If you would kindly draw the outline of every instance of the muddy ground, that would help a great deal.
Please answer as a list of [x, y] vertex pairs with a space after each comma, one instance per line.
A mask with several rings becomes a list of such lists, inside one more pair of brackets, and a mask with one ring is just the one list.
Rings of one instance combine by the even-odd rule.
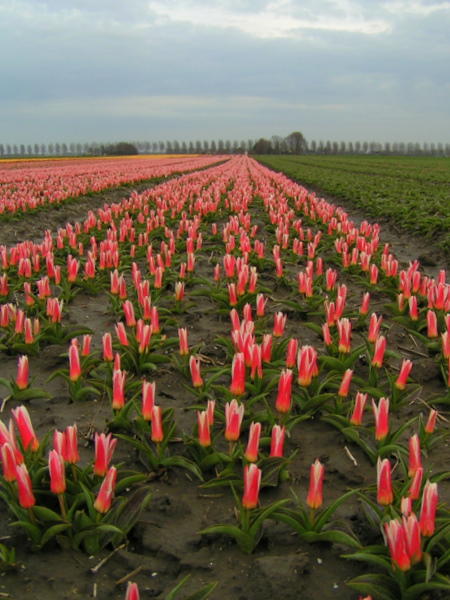
[[[299, 600], [355, 600], [360, 595], [345, 585], [350, 579], [366, 571], [365, 565], [343, 559], [340, 555], [353, 551], [344, 546], [321, 543], [308, 545], [283, 524], [267, 521], [260, 544], [252, 555], [241, 553], [232, 539], [217, 535], [202, 536], [198, 533], [202, 528], [219, 523], [235, 523], [234, 502], [228, 489], [206, 489], [183, 470], [174, 468], [150, 483], [153, 495], [139, 523], [133, 530], [127, 545], [112, 552], [109, 547], [94, 557], [51, 544], [41, 552], [33, 553], [24, 534], [7, 526], [11, 518], [4, 503], [0, 523], [0, 542], [15, 549], [17, 567], [0, 573], [0, 597], [22, 600], [95, 598], [124, 599], [126, 580], [138, 581], [142, 598], [163, 598], [186, 574], [191, 576], [178, 597], [182, 598], [208, 583], [218, 582], [211, 600]], [[277, 499], [291, 497], [291, 487], [300, 499], [306, 498], [310, 465], [317, 457], [325, 464], [324, 505], [351, 488], [366, 488], [375, 484], [375, 470], [361, 450], [345, 441], [340, 433], [317, 416], [294, 429], [285, 446], [285, 456], [296, 453], [289, 467], [289, 479], [279, 487], [262, 489], [260, 500], [263, 505]], [[112, 412], [106, 400], [69, 403], [67, 385], [61, 379], [47, 380], [55, 369], [65, 366], [67, 346], [45, 346], [38, 357], [30, 359], [30, 376], [36, 377], [35, 385], [48, 391], [53, 399], [30, 401], [27, 405], [39, 437], [54, 428], [62, 429], [77, 422], [83, 461], [92, 457], [91, 430], [103, 431]], [[389, 321], [390, 315], [383, 309], [388, 298], [377, 296], [370, 308], [385, 317], [388, 348], [414, 361], [412, 379], [423, 386], [419, 399], [393, 414], [394, 423], [399, 424], [421, 412], [426, 415], [434, 397], [444, 395], [445, 388], [437, 363], [399, 325]], [[121, 189], [60, 206], [58, 210], [43, 210], [15, 221], [0, 224], [0, 243], [10, 246], [27, 238], [39, 243], [46, 228], [54, 232], [68, 222], [82, 221], [89, 210], [123, 199], [130, 191]], [[198, 344], [204, 357], [203, 369], [212, 363], [220, 364], [225, 357], [215, 338], [229, 333], [229, 321], [216, 312], [207, 298], [197, 298], [194, 305], [179, 317], [178, 325], [187, 327], [190, 345]], [[195, 412], [189, 409], [195, 402], [178, 373], [169, 366], [155, 372], [157, 399], [163, 406], [175, 408], [179, 429], [191, 433], [195, 422]], [[446, 257], [435, 254], [430, 242], [403, 235], [391, 223], [382, 223], [381, 240], [389, 243], [403, 266], [419, 256], [427, 265], [422, 269], [434, 276], [440, 268], [448, 268]], [[113, 330], [115, 318], [109, 311], [104, 295], [92, 296], [80, 291], [71, 306], [67, 318], [70, 323], [81, 323], [95, 331], [93, 347], [99, 350], [102, 333]], [[262, 283], [273, 290], [268, 312], [282, 310], [288, 313], [287, 334], [299, 338], [302, 344], [320, 344], [319, 337], [281, 304], [286, 291], [276, 285], [272, 272], [262, 273]], [[369, 527], [358, 499], [354, 497], [339, 509], [338, 516], [348, 522], [363, 544], [380, 542], [380, 534]], [[450, 462], [450, 451], [447, 437], [423, 462], [437, 471], [445, 470]], [[115, 458], [135, 468], [141, 468], [132, 448], [119, 442]], [[0, 371], [3, 378], [15, 374], [18, 357], [2, 355]], [[206, 259], [197, 264], [198, 273], [212, 277], [212, 267]], [[448, 482], [440, 483], [440, 499], [448, 504], [450, 492]], [[348, 284], [355, 298], [360, 297], [361, 290], [349, 279]], [[2, 419], [6, 421], [15, 403], [7, 403]], [[447, 428], [447, 406], [441, 406], [443, 427]], [[347, 211], [357, 222], [362, 218], [347, 206]], [[176, 335], [176, 327], [167, 326], [167, 336]], [[107, 556], [108, 561], [96, 571], [91, 571]], [[399, 360], [391, 359], [392, 369], [398, 368]], [[133, 188], [139, 192], [149, 186], [144, 184]]]

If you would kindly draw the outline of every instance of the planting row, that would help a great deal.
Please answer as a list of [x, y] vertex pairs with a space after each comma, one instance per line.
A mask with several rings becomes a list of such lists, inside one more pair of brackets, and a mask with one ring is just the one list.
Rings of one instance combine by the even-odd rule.
[[441, 234], [443, 238], [441, 242], [443, 249], [448, 250], [449, 244], [447, 233], [450, 222], [449, 206], [448, 202], [450, 191], [450, 172], [447, 159], [420, 159], [389, 157], [354, 158], [330, 157], [284, 157], [274, 156], [264, 158], [261, 162], [274, 169], [283, 171], [286, 175], [342, 200], [350, 202], [356, 207], [362, 209], [370, 218], [388, 217], [399, 227], [428, 236]]
[[[438, 506], [438, 484], [448, 476], [425, 466], [444, 439], [436, 407], [448, 404], [450, 344], [449, 288], [443, 271], [436, 280], [425, 276], [416, 261], [403, 271], [387, 246], [380, 246], [378, 225], [351, 223], [346, 213], [244, 156], [203, 171], [184, 175], [90, 214], [83, 221], [46, 234], [41, 243], [24, 242], [11, 248], [1, 247], [0, 310], [0, 351], [17, 357], [17, 373], [0, 381], [6, 391], [5, 408], [13, 406], [10, 422], [0, 425], [3, 470], [2, 495], [36, 548], [41, 548], [53, 539], [92, 554], [109, 543], [116, 547], [127, 535], [148, 503], [149, 489], [144, 483], [174, 468], [185, 469], [205, 487], [227, 488], [240, 516], [235, 523], [212, 523], [199, 533], [230, 535], [244, 552], [251, 553], [261, 540], [263, 522], [269, 519], [285, 524], [307, 543], [322, 541], [344, 544], [356, 552], [345, 557], [377, 566], [374, 573], [354, 579], [350, 585], [377, 598], [414, 598], [429, 590], [450, 588], [446, 574], [450, 551], [450, 519], [445, 505]], [[371, 467], [372, 478], [364, 488], [349, 490], [332, 502], [322, 498], [323, 465], [313, 454], [308, 496], [299, 499], [286, 492], [285, 484], [295, 453], [289, 442], [314, 417], [339, 430], [350, 447], [360, 447]], [[103, 432], [96, 432], [93, 459], [80, 467], [74, 424], [38, 439], [24, 403], [48, 395], [46, 387], [35, 387], [27, 371], [44, 348], [57, 344], [66, 355], [66, 368], [54, 369], [49, 378], [65, 382], [68, 403], [108, 398], [111, 411]], [[440, 394], [420, 404], [424, 391], [414, 380], [414, 364], [390, 341], [397, 330], [415, 337], [416, 347], [441, 370]], [[113, 323], [108, 331], [93, 331], [70, 324], [71, 309], [80, 297], [103, 297]], [[378, 543], [366, 546], [349, 524], [335, 516], [345, 503], [357, 496]], [[164, 373], [180, 380], [188, 396], [178, 412], [158, 396], [158, 380]], [[142, 464], [139, 469], [110, 466], [117, 443], [135, 448]], [[277, 500], [267, 505], [259, 501], [262, 488], [277, 489]], [[190, 324], [199, 311], [209, 320], [211, 332]], [[400, 424], [393, 417], [412, 405], [415, 414]], [[129, 487], [137, 487], [133, 495], [124, 494]], [[181, 416], [187, 408], [194, 419]]]
[[50, 204], [58, 204], [65, 200], [85, 194], [94, 193], [108, 188], [145, 180], [164, 178], [174, 174], [204, 168], [220, 161], [220, 157], [198, 156], [196, 157], [158, 158], [143, 157], [112, 159], [80, 159], [76, 160], [0, 162], [0, 216], [9, 217]]

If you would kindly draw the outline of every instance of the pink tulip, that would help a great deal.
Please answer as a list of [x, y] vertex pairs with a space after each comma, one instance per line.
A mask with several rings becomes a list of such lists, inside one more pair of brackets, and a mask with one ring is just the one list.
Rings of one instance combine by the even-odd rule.
[[240, 435], [240, 431], [245, 409], [243, 404], [239, 405], [236, 399], [233, 400], [225, 405], [225, 439], [230, 442], [234, 442], [238, 440]]
[[17, 477], [16, 470], [17, 465], [13, 446], [8, 442], [6, 442], [0, 446], [0, 454], [3, 471], [3, 477], [6, 482], [11, 482], [16, 481]]
[[424, 429], [427, 434], [429, 434], [433, 433], [438, 413], [435, 409], [431, 409]]
[[128, 582], [125, 600], [140, 600], [138, 585], [137, 583]]
[[280, 312], [274, 314], [273, 335], [275, 337], [280, 337], [283, 335], [286, 324], [287, 318], [287, 316]]
[[27, 388], [28, 384], [28, 356], [24, 355], [19, 357], [18, 362], [18, 367], [17, 374], [15, 382], [19, 390], [23, 390]]
[[69, 377], [72, 382], [78, 381], [81, 377], [81, 366], [78, 345], [72, 339], [69, 349], [68, 358], [69, 356]]
[[364, 412], [364, 408], [367, 400], [367, 395], [360, 392], [357, 392], [355, 400], [355, 405], [352, 414], [350, 418], [350, 424], [357, 426], [361, 425]]
[[178, 329], [179, 339], [179, 352], [180, 356], [188, 356], [189, 354], [188, 337], [187, 328], [180, 328]]
[[161, 407], [155, 405], [152, 410], [151, 431], [151, 439], [156, 445], [164, 440], [164, 434], [162, 420], [162, 416]]
[[115, 485], [117, 474], [116, 468], [113, 465], [108, 471], [102, 483], [99, 491], [93, 506], [96, 511], [100, 513], [105, 514], [110, 508], [112, 501], [113, 493]]
[[406, 386], [407, 380], [413, 364], [411, 360], [407, 360], [403, 359], [402, 363], [398, 377], [394, 384], [396, 388], [400, 390], [404, 390]]
[[348, 395], [351, 381], [353, 374], [353, 370], [351, 369], [347, 369], [344, 373], [339, 389], [337, 393], [339, 397], [344, 398]]
[[351, 324], [350, 320], [346, 318], [342, 318], [337, 321], [337, 327], [339, 335], [338, 350], [342, 353], [348, 354], [351, 349], [351, 341], [350, 337], [351, 331]]
[[409, 570], [411, 566], [411, 562], [406, 549], [406, 544], [402, 525], [395, 519], [384, 524], [384, 530], [387, 543], [392, 561], [393, 566], [403, 571]]
[[22, 443], [23, 448], [31, 450], [32, 452], [36, 452], [39, 448], [39, 441], [34, 431], [28, 411], [24, 406], [20, 406], [11, 411], [17, 426]]
[[371, 363], [372, 366], [379, 368], [382, 366], [383, 360], [386, 344], [386, 339], [383, 335], [379, 335], [375, 342], [374, 350], [374, 354]]
[[200, 374], [200, 360], [193, 356], [190, 356], [189, 364], [192, 382], [194, 388], [199, 388], [203, 386], [203, 381]]
[[419, 524], [422, 536], [427, 537], [431, 536], [434, 532], [435, 528], [435, 516], [438, 498], [438, 488], [437, 483], [431, 483], [427, 481], [424, 487], [422, 498], [420, 517]]
[[306, 501], [308, 507], [314, 510], [318, 508], [322, 505], [322, 486], [324, 474], [324, 466], [317, 458], [315, 463], [311, 465], [310, 470], [310, 478], [309, 489]]
[[104, 477], [108, 470], [110, 461], [111, 461], [117, 441], [117, 438], [112, 438], [112, 434], [105, 435], [104, 433], [99, 434], [96, 432], [94, 437], [95, 449], [95, 458], [93, 468], [94, 475]]
[[53, 494], [58, 495], [62, 494], [66, 491], [65, 472], [64, 461], [61, 455], [55, 450], [51, 450], [49, 454], [48, 463], [50, 479], [50, 489]]
[[279, 425], [275, 425], [272, 429], [271, 440], [270, 453], [270, 457], [283, 457], [283, 450], [285, 434], [285, 426], [281, 427]]
[[119, 410], [123, 408], [125, 404], [125, 398], [124, 396], [125, 388], [126, 372], [124, 371], [114, 369], [113, 373], [112, 382], [112, 406], [113, 410]]
[[252, 422], [250, 426], [247, 446], [244, 455], [247, 461], [252, 463], [257, 461], [258, 459], [259, 444], [261, 431], [261, 422], [255, 422], [257, 423]]
[[259, 491], [261, 479], [261, 471], [254, 462], [250, 464], [245, 466], [243, 471], [244, 487], [244, 491], [242, 501], [242, 507], [248, 510], [255, 508], [258, 504]]
[[402, 523], [405, 541], [406, 551], [411, 562], [412, 565], [420, 562], [422, 555], [420, 533], [418, 520], [415, 514], [413, 512], [408, 516], [402, 516]]
[[411, 500], [415, 500], [419, 498], [422, 480], [423, 474], [423, 468], [419, 466], [412, 477], [410, 485], [408, 489], [408, 496]]
[[199, 444], [205, 448], [211, 445], [210, 427], [209, 423], [207, 411], [197, 411], [197, 416], [198, 438]]
[[377, 503], [384, 506], [389, 506], [393, 501], [393, 494], [391, 482], [391, 467], [388, 459], [382, 459], [379, 456], [377, 464]]
[[280, 413], [285, 414], [289, 412], [291, 405], [292, 370], [288, 369], [282, 371], [279, 379], [277, 396], [275, 404], [275, 409]]
[[18, 494], [18, 498], [20, 506], [25, 509], [28, 509], [35, 505], [35, 499], [32, 490], [31, 480], [25, 463], [22, 464], [17, 466], [16, 467], [17, 488]]
[[408, 476], [413, 477], [416, 472], [421, 466], [421, 458], [420, 443], [418, 435], [414, 434], [409, 441], [409, 461]]
[[103, 356], [103, 360], [106, 362], [112, 362], [114, 357], [113, 356], [112, 342], [112, 338], [110, 333], [105, 333], [102, 337]]
[[372, 313], [370, 317], [369, 324], [369, 328], [367, 338], [369, 342], [375, 342], [378, 337], [380, 328], [381, 327], [382, 317], [378, 319], [375, 313]]
[[387, 435], [389, 430], [389, 398], [380, 398], [378, 405], [377, 406], [372, 398], [372, 405], [375, 422], [375, 439], [379, 441], [383, 440]]
[[244, 354], [239, 352], [235, 354], [232, 361], [231, 372], [231, 379], [232, 377], [230, 388], [231, 393], [235, 396], [239, 396], [243, 394], [245, 390], [245, 369]]

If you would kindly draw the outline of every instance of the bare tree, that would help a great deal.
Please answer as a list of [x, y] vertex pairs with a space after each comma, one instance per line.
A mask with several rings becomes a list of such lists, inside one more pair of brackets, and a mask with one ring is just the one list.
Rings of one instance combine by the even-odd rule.
[[298, 131], [295, 131], [288, 135], [285, 139], [287, 147], [289, 152], [293, 154], [302, 154], [307, 150], [307, 146], [306, 141], [302, 133]]
[[281, 154], [285, 152], [287, 148], [285, 139], [282, 137], [278, 135], [273, 135], [271, 138], [271, 145], [272, 153], [277, 154]]

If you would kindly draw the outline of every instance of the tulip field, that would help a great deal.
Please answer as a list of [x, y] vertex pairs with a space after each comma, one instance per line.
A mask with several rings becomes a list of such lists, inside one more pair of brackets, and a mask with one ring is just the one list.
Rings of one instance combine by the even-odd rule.
[[0, 597], [24, 600], [72, 598], [222, 600], [308, 599], [437, 600], [450, 597], [450, 458], [448, 422], [450, 399], [450, 287], [444, 267], [437, 259], [431, 272], [419, 262], [414, 242], [398, 230], [394, 214], [382, 214], [386, 228], [355, 211], [302, 187], [300, 170], [295, 182], [277, 169], [293, 168], [281, 159], [269, 168], [247, 156], [175, 156], [0, 162], [0, 463]]

